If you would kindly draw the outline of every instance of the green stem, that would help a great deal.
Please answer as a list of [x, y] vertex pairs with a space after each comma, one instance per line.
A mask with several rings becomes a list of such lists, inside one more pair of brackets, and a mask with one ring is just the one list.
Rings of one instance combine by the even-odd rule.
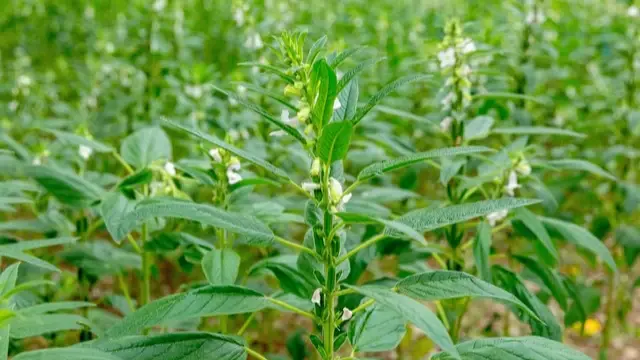
[[333, 216], [330, 211], [331, 205], [331, 200], [329, 187], [330, 167], [326, 163], [324, 167], [322, 188], [323, 192], [324, 220], [324, 241], [326, 253], [325, 264], [325, 309], [322, 326], [324, 341], [325, 352], [328, 360], [334, 360], [334, 338], [336, 321], [335, 316], [335, 293], [337, 280], [336, 277], [336, 266], [337, 264], [334, 253], [334, 247], [330, 236], [333, 229]]
[[278, 236], [275, 236], [274, 239], [277, 242], [287, 247], [298, 250], [302, 252], [305, 252], [320, 260], [319, 255], [313, 250], [302, 245], [289, 241]]
[[615, 297], [616, 279], [615, 272], [609, 270], [608, 279], [609, 289], [608, 289], [606, 309], [605, 311], [606, 315], [606, 320], [605, 325], [603, 331], [603, 337], [602, 344], [600, 352], [600, 359], [605, 360], [608, 358], [608, 350], [610, 345], [612, 328], [613, 328], [613, 323], [615, 316]]
[[293, 312], [313, 320], [318, 320], [316, 316], [310, 313], [298, 308], [280, 300], [272, 298], [267, 298], [268, 301], [276, 305], [280, 306]]
[[240, 329], [237, 333], [237, 336], [241, 336], [245, 333], [249, 326], [256, 316], [258, 312], [254, 312], [248, 317]]
[[117, 273], [117, 279], [122, 292], [124, 296], [131, 311], [135, 311], [135, 306], [129, 292], [128, 287], [121, 273]]
[[114, 150], [113, 152], [112, 150], [112, 154], [117, 161], [121, 163], [128, 173], [129, 174], [133, 174], [134, 172], [133, 168], [131, 168], [131, 166]]
[[245, 347], [245, 349], [249, 355], [250, 355], [260, 360], [268, 360], [268, 359], [259, 353], [247, 347]]
[[373, 245], [379, 241], [385, 238], [387, 236], [384, 234], [378, 234], [363, 242], [348, 252], [343, 256], [337, 259], [336, 261], [336, 265], [338, 265], [347, 260], [351, 257], [356, 254], [360, 251], [368, 247]]

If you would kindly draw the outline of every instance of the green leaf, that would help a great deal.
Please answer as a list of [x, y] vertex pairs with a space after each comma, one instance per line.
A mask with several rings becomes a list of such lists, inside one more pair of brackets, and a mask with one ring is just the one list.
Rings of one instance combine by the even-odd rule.
[[536, 237], [540, 242], [548, 258], [544, 260], [550, 260], [550, 264], [555, 264], [558, 260], [559, 256], [556, 248], [543, 224], [533, 212], [525, 208], [520, 208], [515, 211], [515, 219], [520, 220]]
[[289, 179], [285, 171], [276, 167], [270, 163], [244, 150], [224, 142], [213, 136], [203, 133], [196, 129], [191, 128], [166, 120], [165, 123], [171, 127], [181, 130], [226, 150], [235, 155], [280, 177]]
[[315, 289], [320, 286], [311, 274], [304, 273], [295, 268], [296, 258], [288, 256], [281, 256], [274, 258], [268, 258], [258, 262], [250, 269], [249, 273], [252, 274], [262, 270], [268, 270], [276, 277], [282, 289], [287, 293], [292, 293], [303, 299], [310, 299]]
[[359, 87], [357, 79], [355, 79], [350, 82], [339, 92], [338, 99], [341, 105], [334, 113], [334, 121], [351, 121], [355, 115], [357, 110], [357, 105], [359, 94]]
[[518, 100], [526, 100], [534, 102], [541, 105], [548, 105], [548, 102], [542, 99], [535, 97], [523, 94], [514, 93], [506, 92], [488, 92], [484, 93], [478, 93], [473, 95], [473, 99], [495, 99]]
[[513, 295], [506, 291], [482, 280], [463, 272], [453, 271], [433, 271], [424, 273], [412, 275], [401, 280], [395, 285], [398, 292], [419, 300], [432, 301], [439, 300], [452, 299], [464, 297], [474, 297], [487, 298], [510, 303], [519, 307], [536, 319], [535, 313]]
[[49, 166], [39, 165], [41, 166], [29, 166], [25, 167], [25, 171], [26, 175], [32, 177], [59, 201], [63, 204], [78, 208], [88, 207], [100, 199], [104, 193], [104, 189], [70, 171], [60, 169]]
[[41, 129], [54, 134], [57, 138], [63, 142], [78, 146], [86, 146], [97, 152], [102, 153], [110, 152], [114, 150], [111, 146], [105, 144], [76, 134], [57, 130], [51, 129]]
[[286, 74], [286, 69], [281, 69], [271, 65], [263, 64], [259, 62], [242, 62], [237, 65], [248, 67], [256, 67], [258, 68], [274, 74], [278, 76], [285, 81], [290, 84], [294, 84], [296, 79]]
[[10, 322], [10, 335], [12, 338], [23, 339], [28, 337], [32, 337], [55, 332], [73, 330], [80, 330], [89, 325], [88, 320], [81, 316], [73, 314], [40, 314], [24, 317], [20, 316], [13, 318]]
[[430, 75], [420, 74], [415, 75], [410, 75], [396, 80], [386, 85], [371, 98], [366, 105], [358, 110], [353, 120], [354, 125], [356, 125], [361, 121], [363, 117], [371, 111], [381, 100], [394, 91], [398, 88], [404, 85], [409, 83], [426, 79], [431, 77]]
[[91, 307], [95, 307], [96, 305], [92, 303], [86, 302], [70, 301], [65, 302], [58, 302], [44, 303], [35, 305], [20, 309], [19, 312], [22, 316], [27, 316], [45, 314], [51, 312], [59, 311], [64, 310], [73, 310], [81, 308]]
[[201, 263], [203, 272], [211, 285], [231, 285], [235, 283], [238, 273], [241, 260], [240, 256], [234, 251], [230, 249], [212, 249], [204, 256]]
[[[120, 192], [116, 191], [108, 194], [103, 200], [100, 206], [99, 210], [107, 229], [115, 242], [120, 243], [122, 239], [132, 229], [121, 229], [128, 215], [132, 212], [136, 205], [134, 201], [130, 200]], [[124, 233], [121, 231], [127, 231]]]
[[148, 127], [137, 131], [127, 137], [123, 141], [120, 148], [121, 155], [126, 162], [138, 170], [146, 167], [155, 161], [162, 160], [167, 161], [171, 159], [172, 152], [171, 141], [165, 132], [160, 127]]
[[348, 287], [356, 291], [361, 294], [373, 299], [380, 305], [386, 307], [394, 312], [405, 320], [412, 323], [421, 330], [437, 345], [444, 350], [452, 354], [457, 359], [461, 359], [457, 355], [457, 351], [446, 329], [434, 313], [424, 305], [410, 298], [387, 289], [375, 286], [364, 286], [358, 287], [349, 285]]
[[617, 243], [618, 243], [626, 248], [633, 249], [640, 249], [640, 230], [636, 228], [624, 224], [619, 226], [616, 230], [616, 239]]
[[16, 360], [49, 360], [53, 359], [74, 360], [123, 360], [123, 359], [114, 355], [99, 350], [73, 347], [66, 348], [51, 348], [20, 353], [11, 359]]
[[124, 179], [118, 184], [118, 188], [123, 189], [131, 188], [137, 186], [151, 183], [153, 179], [153, 173], [149, 168], [145, 168], [133, 174], [128, 176]]
[[194, 203], [190, 201], [172, 198], [149, 198], [140, 202], [128, 213], [124, 217], [115, 230], [114, 239], [122, 239], [141, 222], [156, 217], [179, 218], [198, 222], [245, 236], [244, 241], [249, 244], [261, 246], [267, 246], [273, 243], [274, 235], [270, 228], [252, 216], [224, 211], [210, 205]]
[[612, 271], [617, 271], [616, 263], [607, 247], [597, 238], [587, 230], [577, 225], [560, 220], [546, 217], [540, 217], [543, 223], [554, 228], [568, 241], [586, 249], [598, 255], [609, 267]]
[[557, 170], [572, 170], [583, 171], [612, 180], [617, 180], [616, 177], [611, 174], [600, 167], [590, 162], [585, 160], [575, 159], [561, 159], [559, 160], [547, 160], [544, 164], [549, 166]]
[[565, 136], [579, 138], [585, 138], [586, 135], [569, 130], [557, 128], [547, 127], [537, 127], [522, 126], [518, 127], [512, 127], [496, 128], [491, 131], [494, 133], [500, 134], [517, 135], [550, 135]]
[[490, 257], [490, 251], [492, 243], [492, 227], [485, 221], [481, 221], [477, 227], [475, 241], [473, 247], [473, 253], [478, 274], [482, 280], [490, 283], [492, 279]]
[[174, 333], [150, 336], [132, 336], [114, 339], [100, 340], [79, 345], [85, 346], [112, 354], [123, 360], [200, 360], [204, 359], [227, 360], [245, 360], [247, 356], [244, 343], [239, 338], [217, 334], [201, 332], [187, 332], [183, 333]]
[[43, 240], [36, 240], [22, 241], [17, 243], [4, 245], [0, 245], [0, 256], [12, 258], [21, 261], [52, 271], [59, 271], [57, 268], [49, 263], [38, 258], [24, 253], [24, 251], [47, 247], [69, 244], [75, 242], [75, 238], [64, 237], [60, 238], [56, 238]]
[[346, 50], [342, 52], [329, 61], [329, 65], [334, 69], [338, 67], [341, 63], [345, 61], [345, 60], [364, 48], [365, 47], [355, 47]]
[[347, 154], [351, 138], [353, 131], [353, 127], [351, 123], [346, 121], [334, 122], [327, 125], [323, 128], [317, 143], [317, 156], [327, 164], [331, 164], [338, 160], [342, 160]]
[[[507, 197], [495, 200], [488, 200], [472, 203], [455, 205], [443, 208], [425, 208], [412, 211], [400, 217], [395, 221], [405, 224], [422, 233], [456, 223], [487, 215], [490, 213], [506, 209], [513, 209], [538, 203], [540, 200]], [[386, 233], [391, 234], [395, 233], [390, 229], [385, 229]]]
[[315, 42], [314, 43], [310, 49], [306, 59], [307, 64], [308, 63], [313, 63], [320, 52], [324, 47], [327, 41], [327, 37], [328, 36], [324, 35]]
[[464, 139], [466, 140], [481, 139], [487, 137], [494, 123], [494, 119], [489, 116], [482, 115], [475, 118], [465, 124], [464, 129]]
[[377, 352], [393, 350], [397, 347], [404, 336], [406, 332], [405, 320], [400, 317], [390, 308], [379, 305], [375, 305], [357, 316], [350, 324], [348, 335], [349, 340], [355, 352]]
[[322, 128], [328, 124], [331, 118], [333, 111], [334, 102], [338, 93], [337, 86], [337, 80], [336, 75], [325, 59], [318, 59], [313, 65], [311, 72], [311, 84], [314, 101], [312, 105], [312, 112], [315, 120], [320, 122], [315, 125], [319, 128]]
[[452, 178], [458, 174], [460, 170], [466, 163], [466, 159], [454, 159], [452, 160], [448, 158], [443, 158], [441, 164], [440, 175], [440, 179], [439, 179], [442, 184], [446, 186]]
[[406, 237], [414, 240], [426, 246], [427, 244], [423, 235], [412, 228], [400, 222], [380, 218], [363, 214], [343, 212], [335, 214], [348, 224], [378, 224], [385, 225], [386, 227], [395, 231], [394, 235], [401, 238]]
[[492, 149], [481, 146], [467, 146], [465, 147], [460, 147], [442, 148], [420, 153], [413, 154], [394, 159], [381, 161], [370, 165], [364, 168], [358, 175], [358, 180], [363, 181], [383, 174], [384, 173], [399, 169], [422, 162], [425, 160], [434, 158], [447, 157], [458, 155], [467, 155], [477, 153], [494, 151]]
[[15, 263], [10, 265], [5, 269], [4, 269], [0, 275], [0, 296], [4, 297], [15, 288], [16, 282], [17, 280], [20, 263]]
[[569, 295], [567, 290], [563, 283], [563, 281], [559, 274], [553, 269], [534, 259], [524, 256], [514, 255], [513, 258], [522, 263], [525, 267], [539, 278], [550, 291], [552, 295], [558, 302], [562, 309], [566, 311], [568, 307], [568, 300]]
[[386, 59], [384, 58], [380, 58], [370, 59], [360, 63], [350, 70], [346, 72], [338, 82], [337, 89], [338, 93], [342, 92], [348, 84], [352, 82], [356, 76], [367, 68], [372, 66]]
[[[575, 360], [591, 360], [591, 358], [559, 342], [539, 337], [528, 336], [526, 337], [504, 338], [490, 338], [468, 341], [457, 345], [456, 348], [463, 360]], [[447, 353], [443, 352], [435, 355], [432, 360], [450, 360], [458, 358]]]
[[269, 304], [264, 295], [246, 288], [237, 286], [207, 286], [184, 293], [172, 295], [153, 301], [130, 314], [106, 332], [105, 337], [112, 338], [138, 334], [147, 328], [168, 323], [172, 321], [186, 320], [195, 318], [257, 312], [263, 309]]

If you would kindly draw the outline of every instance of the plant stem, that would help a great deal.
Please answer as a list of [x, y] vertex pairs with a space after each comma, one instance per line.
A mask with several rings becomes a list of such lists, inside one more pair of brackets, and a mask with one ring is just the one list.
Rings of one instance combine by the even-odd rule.
[[301, 252], [305, 252], [320, 260], [318, 254], [313, 250], [302, 245], [289, 241], [278, 236], [275, 236], [274, 239], [277, 242], [287, 247], [301, 251]]
[[254, 312], [248, 317], [240, 329], [237, 333], [237, 336], [242, 336], [248, 328], [248, 327], [257, 315], [257, 312]]
[[122, 292], [124, 296], [131, 311], [135, 311], [135, 306], [130, 296], [129, 290], [127, 285], [121, 273], [117, 273], [117, 279]]
[[112, 154], [117, 161], [121, 163], [121, 164], [126, 170], [128, 174], [133, 174], [134, 172], [134, 171], [128, 163], [114, 150], [113, 152], [112, 150]]
[[329, 180], [331, 168], [329, 164], [325, 164], [323, 171], [322, 183], [323, 199], [322, 204], [324, 208], [324, 225], [325, 265], [325, 304], [322, 327], [324, 346], [327, 360], [334, 360], [334, 350], [335, 316], [335, 309], [336, 271], [336, 264], [340, 264], [335, 259], [333, 242], [331, 236], [333, 228], [333, 216], [331, 212], [331, 201]]
[[316, 316], [310, 313], [296, 307], [280, 300], [272, 298], [267, 298], [267, 300], [276, 305], [280, 306], [298, 314], [304, 316], [313, 320], [317, 320]]
[[386, 234], [378, 234], [365, 241], [354, 248], [341, 257], [336, 260], [336, 264], [338, 265], [347, 260], [354, 255], [360, 251], [372, 245], [385, 238]]
[[608, 358], [608, 350], [610, 345], [612, 328], [615, 315], [615, 299], [616, 277], [615, 272], [609, 270], [608, 279], [609, 287], [607, 297], [607, 301], [605, 313], [606, 315], [606, 320], [605, 325], [603, 331], [603, 338], [601, 347], [600, 352], [600, 359], [605, 360]]
[[268, 359], [259, 353], [247, 347], [245, 347], [245, 349], [249, 355], [250, 355], [258, 359], [263, 360], [268, 360]]

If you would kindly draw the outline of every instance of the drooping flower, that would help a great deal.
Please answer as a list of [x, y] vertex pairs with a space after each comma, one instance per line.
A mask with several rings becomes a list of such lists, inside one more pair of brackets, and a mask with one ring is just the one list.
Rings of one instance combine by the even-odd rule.
[[441, 130], [444, 132], [450, 131], [449, 130], [454, 120], [451, 116], [447, 116], [441, 121], [440, 126]]
[[212, 148], [214, 149], [210, 149], [208, 153], [209, 155], [215, 163], [221, 163], [222, 161], [222, 157], [220, 151], [220, 149], [216, 148]]
[[254, 33], [249, 35], [246, 40], [244, 44], [245, 47], [249, 49], [256, 50], [260, 49], [264, 46], [263, 45], [262, 39], [259, 33], [255, 32]]
[[310, 171], [310, 175], [314, 177], [320, 175], [321, 166], [319, 158], [315, 158], [312, 163]]
[[312, 303], [317, 305], [320, 306], [321, 304], [321, 296], [322, 290], [321, 288], [317, 288], [314, 292], [311, 299]]
[[337, 110], [341, 108], [342, 106], [341, 102], [337, 98], [334, 100], [333, 109], [333, 110]]
[[237, 183], [242, 180], [242, 179], [241, 175], [237, 173], [241, 168], [240, 162], [239, 162], [238, 158], [234, 157], [232, 157], [229, 162], [226, 173], [229, 184], [232, 185]]
[[635, 6], [630, 6], [627, 11], [627, 15], [631, 17], [636, 17], [640, 16], [640, 10], [637, 6], [633, 5]]
[[290, 113], [288, 109], [283, 109], [281, 113], [280, 118], [281, 122], [294, 126], [296, 124], [297, 120], [297, 118], [295, 117], [290, 117]]
[[455, 49], [451, 47], [448, 48], [439, 52], [437, 56], [440, 63], [440, 67], [443, 69], [450, 67], [454, 65], [456, 60], [455, 55]]
[[506, 218], [508, 214], [508, 210], [504, 209], [505, 210], [502, 210], [490, 213], [486, 216], [487, 220], [491, 226], [495, 226], [497, 222], [498, 222]]
[[175, 176], [176, 175], [176, 171], [175, 166], [172, 162], [166, 162], [164, 166], [164, 168], [165, 172], [171, 176]]
[[331, 201], [334, 204], [338, 204], [342, 198], [343, 192], [342, 186], [339, 181], [332, 177], [331, 177], [329, 181], [329, 193]]
[[303, 182], [302, 185], [302, 189], [308, 192], [312, 195], [313, 195], [314, 191], [320, 188], [320, 185], [316, 183], [310, 182]]
[[516, 171], [525, 176], [527, 176], [531, 174], [532, 169], [530, 164], [524, 159], [522, 159], [518, 164], [516, 167]]
[[82, 159], [86, 160], [92, 155], [93, 151], [93, 149], [85, 145], [80, 145], [78, 149], [79, 154]]
[[476, 47], [474, 41], [468, 38], [464, 40], [460, 46], [461, 51], [463, 54], [467, 54], [476, 51]]
[[347, 321], [351, 319], [353, 315], [352, 311], [349, 309], [345, 307], [343, 309], [341, 320], [343, 321]]
[[521, 187], [522, 186], [518, 184], [518, 180], [516, 171], [511, 171], [509, 175], [508, 182], [505, 186], [505, 192], [510, 196], [515, 196], [515, 190]]

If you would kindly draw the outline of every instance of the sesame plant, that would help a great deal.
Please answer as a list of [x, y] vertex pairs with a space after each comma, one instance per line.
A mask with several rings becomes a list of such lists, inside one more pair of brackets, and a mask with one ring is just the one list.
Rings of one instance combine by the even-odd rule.
[[288, 2], [159, 0], [99, 3], [10, 1], [0, 13], [0, 28], [11, 30], [0, 41], [0, 360], [123, 360], [278, 359], [587, 360], [595, 353], [574, 341], [597, 336], [600, 359], [616, 359], [615, 336], [635, 337], [633, 293], [637, 286], [638, 226], [638, 45], [637, 6], [608, 1], [577, 5], [576, 0], [437, 3], [382, 0], [365, 6], [356, 0], [330, 1], [325, 11], [313, 4]]

